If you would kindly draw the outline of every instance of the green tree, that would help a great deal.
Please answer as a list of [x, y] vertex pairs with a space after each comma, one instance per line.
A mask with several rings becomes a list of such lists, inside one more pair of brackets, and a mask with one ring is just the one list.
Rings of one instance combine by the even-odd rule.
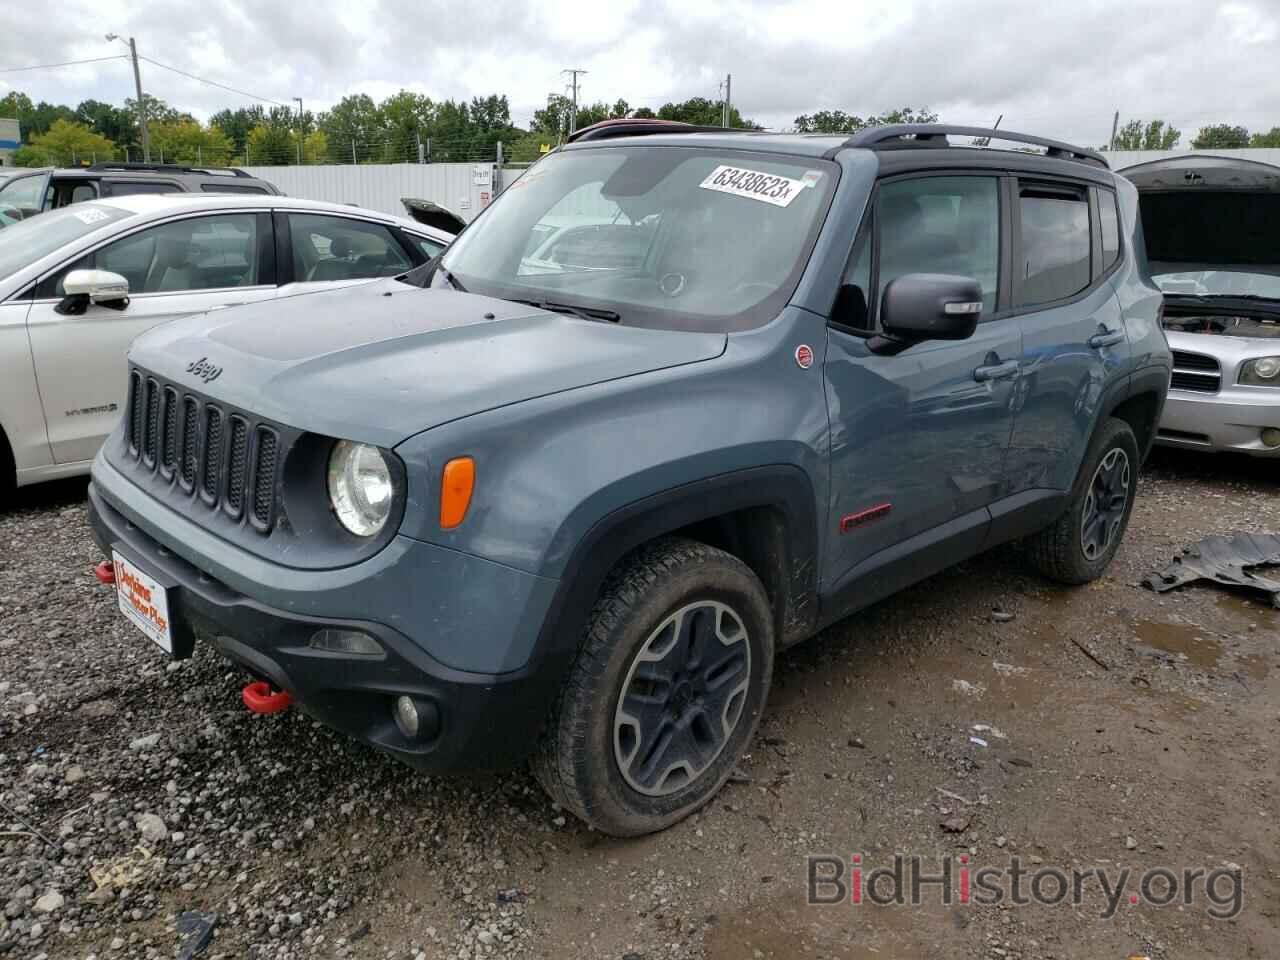
[[356, 158], [361, 161], [381, 160], [386, 137], [385, 117], [373, 99], [365, 94], [355, 94], [345, 97], [329, 111], [321, 116], [319, 122], [320, 128], [324, 130], [337, 160], [344, 162], [351, 157], [354, 143]]
[[327, 136], [323, 130], [315, 129], [308, 133], [302, 134], [294, 133], [295, 143], [301, 135], [301, 150], [302, 162], [306, 164], [316, 164], [329, 162], [329, 148]]
[[385, 142], [382, 146], [381, 159], [387, 162], [404, 162], [417, 159], [417, 144], [420, 137], [424, 140], [430, 136], [435, 118], [436, 106], [429, 97], [406, 90], [402, 90], [384, 100], [378, 105], [385, 134]]
[[1192, 142], [1192, 146], [1197, 149], [1224, 149], [1248, 147], [1250, 143], [1249, 131], [1245, 127], [1226, 124], [1217, 124], [1201, 128], [1196, 137]]
[[169, 163], [226, 166], [232, 158], [233, 144], [229, 137], [217, 126], [202, 127], [199, 123], [189, 120], [181, 120], [174, 122], [160, 122], [151, 126], [150, 134], [153, 159]]
[[210, 119], [210, 124], [219, 127], [233, 144], [236, 157], [243, 156], [249, 133], [253, 128], [266, 121], [266, 113], [261, 106], [255, 105], [247, 108], [225, 109], [214, 113]]
[[904, 107], [877, 115], [865, 117], [849, 114], [841, 110], [826, 110], [796, 117], [794, 123], [797, 133], [852, 133], [867, 127], [909, 123], [938, 123], [938, 115], [925, 108], [918, 111], [911, 107]]
[[53, 123], [47, 132], [29, 137], [30, 147], [42, 152], [54, 165], [67, 166], [114, 158], [115, 146], [113, 142], [90, 129], [87, 125], [58, 118]]
[[265, 122], [254, 127], [247, 136], [246, 147], [246, 164], [259, 165], [285, 165], [297, 163], [297, 146], [294, 134], [286, 127]]
[[[720, 126], [722, 119], [722, 103], [701, 97], [694, 97], [682, 102], [664, 104], [657, 112], [657, 119], [671, 120], [704, 126]], [[761, 129], [759, 125], [744, 118], [736, 107], [730, 106], [729, 126], [734, 128]]]
[[1114, 142], [1114, 150], [1169, 150], [1174, 148], [1181, 139], [1181, 132], [1161, 120], [1144, 121], [1140, 119], [1128, 120], [1123, 126], [1118, 128]]
[[121, 145], [137, 144], [139, 137], [139, 129], [135, 117], [126, 110], [101, 101], [89, 99], [81, 102], [75, 110], [77, 120], [87, 125], [97, 133]]
[[1264, 133], [1256, 133], [1252, 134], [1249, 140], [1249, 146], [1257, 148], [1280, 148], [1280, 127], [1274, 127]]

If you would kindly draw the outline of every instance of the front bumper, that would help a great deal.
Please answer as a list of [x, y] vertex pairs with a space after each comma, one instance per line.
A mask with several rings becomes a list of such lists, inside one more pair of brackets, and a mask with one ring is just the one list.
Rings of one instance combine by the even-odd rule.
[[[250, 674], [292, 694], [298, 705], [324, 723], [418, 768], [430, 771], [507, 769], [520, 763], [530, 752], [540, 731], [554, 687], [550, 671], [524, 670], [502, 675], [457, 670], [437, 661], [397, 629], [380, 622], [311, 616], [271, 607], [239, 593], [174, 553], [138, 527], [91, 485], [89, 489], [89, 516], [95, 539], [108, 557], [114, 545], [169, 587], [169, 616], [176, 635], [212, 644], [222, 655], [244, 667]], [[381, 658], [319, 651], [307, 645], [314, 632], [325, 627], [358, 630], [375, 638], [385, 651]], [[417, 738], [407, 738], [394, 722], [392, 708], [397, 696], [413, 696], [423, 720]]]
[[1162, 414], [1156, 440], [1162, 445], [1209, 451], [1233, 451], [1261, 457], [1280, 457], [1280, 446], [1268, 447], [1262, 442], [1261, 433], [1264, 428], [1280, 428], [1280, 390], [1230, 386], [1215, 394], [1203, 394], [1180, 390], [1170, 390]]

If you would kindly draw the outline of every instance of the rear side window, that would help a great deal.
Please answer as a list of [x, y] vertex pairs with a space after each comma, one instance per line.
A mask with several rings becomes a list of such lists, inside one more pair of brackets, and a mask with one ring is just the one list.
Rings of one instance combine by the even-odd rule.
[[1106, 271], [1118, 260], [1120, 248], [1118, 207], [1116, 193], [1107, 189], [1098, 189], [1098, 205], [1101, 235], [1102, 271]]
[[1089, 208], [1084, 192], [1072, 189], [1044, 188], [1023, 185], [1019, 193], [1020, 248], [1016, 260], [1020, 290], [1016, 305], [1025, 306], [1046, 303], [1071, 297], [1088, 287], [1091, 282]]
[[446, 244], [429, 238], [414, 234], [406, 234], [409, 238], [420, 250], [427, 259], [432, 259], [441, 253], [446, 248]]
[[293, 250], [294, 278], [297, 282], [337, 281], [395, 276], [414, 267], [408, 255], [386, 226], [352, 219], [306, 214], [290, 214], [289, 219]]
[[183, 192], [181, 188], [177, 183], [170, 181], [110, 181], [103, 184], [104, 195], [117, 197], [129, 195], [150, 194], [163, 194]]

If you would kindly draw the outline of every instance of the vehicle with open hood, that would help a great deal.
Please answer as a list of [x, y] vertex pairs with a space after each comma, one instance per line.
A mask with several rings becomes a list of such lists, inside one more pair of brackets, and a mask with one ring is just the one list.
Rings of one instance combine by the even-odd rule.
[[769, 690], [775, 654], [850, 613], [999, 543], [1025, 539], [1029, 566], [1075, 585], [1099, 577], [1119, 548], [1169, 380], [1169, 352], [1157, 319], [1161, 296], [1142, 269], [1136, 191], [1094, 151], [1013, 132], [916, 124], [817, 137], [702, 129], [661, 121], [623, 121], [588, 127], [531, 168], [470, 223], [444, 254], [410, 273], [344, 290], [241, 307], [167, 324], [136, 340], [129, 357], [128, 412], [94, 463], [89, 514], [123, 613], [170, 657], [189, 657], [199, 642], [248, 671], [247, 705], [266, 713], [294, 702], [328, 724], [423, 770], [505, 768], [528, 760], [555, 801], [604, 832], [630, 836], [670, 825], [712, 798], [752, 742]]
[[1163, 445], [1211, 451], [1232, 451], [1280, 459], [1280, 166], [1231, 157], [1188, 155], [1138, 164], [1120, 172], [1137, 186], [1150, 272], [1165, 296], [1163, 323], [1174, 358], [1173, 378], [1156, 440]]

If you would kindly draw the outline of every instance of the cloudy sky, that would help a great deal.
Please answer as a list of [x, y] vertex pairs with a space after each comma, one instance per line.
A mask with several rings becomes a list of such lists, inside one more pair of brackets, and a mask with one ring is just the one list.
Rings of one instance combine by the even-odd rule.
[[[905, 105], [931, 107], [948, 122], [988, 124], [1003, 112], [1005, 127], [1097, 145], [1106, 141], [1115, 109], [1124, 117], [1164, 117], [1184, 131], [1184, 143], [1207, 122], [1232, 122], [1263, 130], [1280, 123], [1280, 0], [1159, 0], [1046, 2], [1033, 0], [739, 0], [726, 4], [697, 0], [539, 0], [535, 2], [431, 0], [234, 0], [195, 3], [60, 0], [56, 5], [6, 3], [0, 15], [0, 94], [18, 88], [34, 98], [74, 104], [87, 97], [118, 103], [133, 92], [126, 60], [49, 70], [10, 72], [12, 68], [123, 53], [121, 45], [102, 39], [107, 32], [136, 36], [141, 55], [280, 103], [301, 96], [309, 109], [322, 109], [349, 93], [363, 92], [379, 98], [404, 87], [441, 99], [505, 92], [517, 123], [524, 125], [550, 92], [564, 92], [563, 67], [583, 67], [582, 97], [650, 106], [698, 95], [716, 99], [723, 74], [732, 73], [734, 105], [768, 127], [786, 128], [798, 114], [826, 108], [866, 114]], [[203, 118], [218, 108], [255, 102], [143, 63], [144, 90]]]

